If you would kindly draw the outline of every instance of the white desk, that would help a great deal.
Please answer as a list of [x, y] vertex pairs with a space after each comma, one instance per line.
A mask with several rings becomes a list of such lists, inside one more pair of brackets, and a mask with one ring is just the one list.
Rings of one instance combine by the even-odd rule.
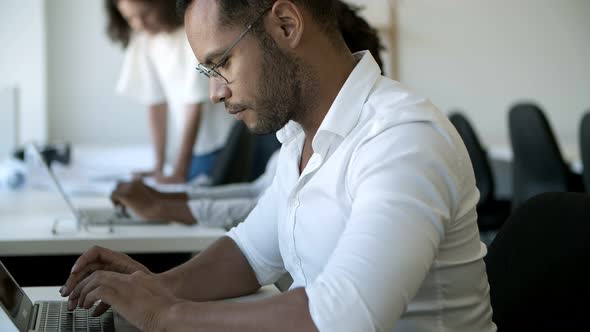
[[[163, 225], [122, 226], [116, 225], [113, 233], [101, 232], [90, 232], [82, 231], [66, 235], [53, 235], [51, 230], [56, 217], [67, 217], [72, 216], [66, 205], [56, 192], [24, 191], [10, 193], [0, 192], [0, 256], [66, 255], [79, 255], [93, 245], [98, 245], [127, 253], [175, 253], [182, 252], [193, 253], [204, 249], [226, 233], [223, 229], [217, 229], [177, 224]], [[110, 201], [105, 197], [79, 197], [74, 199], [76, 206], [84, 208], [110, 206]]]
[[[29, 287], [24, 289], [25, 293], [29, 296], [33, 303], [37, 301], [62, 301], [65, 299], [61, 297], [58, 292], [59, 287]], [[256, 294], [229, 300], [239, 302], [252, 301], [280, 294], [280, 291], [274, 286], [265, 286]], [[0, 309], [0, 331], [3, 332], [19, 332], [18, 331], [3, 311]]]
[[[14, 276], [27, 286], [63, 283], [63, 273], [69, 269], [77, 257], [94, 245], [101, 246], [129, 254], [155, 272], [166, 270], [183, 262], [193, 254], [206, 248], [225, 234], [225, 230], [178, 224], [158, 225], [141, 224], [129, 226], [115, 225], [114, 232], [108, 233], [108, 226], [92, 226], [89, 231], [83, 230], [77, 231], [73, 215], [63, 199], [56, 191], [47, 191], [38, 189], [16, 192], [0, 192], [0, 256], [5, 264], [11, 268]], [[78, 208], [110, 207], [111, 203], [108, 197], [110, 190], [92, 190], [98, 187], [112, 188], [115, 183], [112, 174], [130, 174], [130, 170], [141, 168], [150, 163], [149, 150], [141, 147], [117, 148], [74, 148], [71, 167], [63, 170], [60, 179], [64, 187], [78, 188], [77, 195], [70, 195], [74, 204]], [[33, 188], [54, 188], [46, 171], [39, 167], [30, 167], [27, 175], [28, 187]], [[68, 220], [60, 223], [60, 231], [58, 235], [51, 233], [56, 218]], [[45, 269], [46, 273], [39, 275], [31, 272], [35, 267]], [[93, 181], [93, 177], [107, 175], [107, 180]]]

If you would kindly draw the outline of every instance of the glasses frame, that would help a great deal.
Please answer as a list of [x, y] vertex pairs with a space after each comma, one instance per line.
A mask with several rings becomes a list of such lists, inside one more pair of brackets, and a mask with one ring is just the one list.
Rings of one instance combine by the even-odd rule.
[[264, 16], [266, 13], [272, 9], [272, 6], [262, 12], [253, 22], [249, 24], [246, 28], [236, 39], [228, 48], [222, 55], [218, 61], [210, 68], [206, 65], [200, 63], [196, 66], [197, 71], [209, 78], [222, 79], [226, 84], [230, 84], [230, 81], [225, 77], [217, 70], [228, 58], [230, 53], [233, 49], [245, 36]]

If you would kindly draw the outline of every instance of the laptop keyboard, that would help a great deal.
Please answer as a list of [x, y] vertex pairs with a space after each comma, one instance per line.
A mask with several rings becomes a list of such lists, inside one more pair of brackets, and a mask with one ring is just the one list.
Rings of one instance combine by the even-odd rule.
[[90, 310], [80, 309], [76, 309], [73, 311], [67, 311], [67, 302], [45, 302], [40, 313], [41, 317], [39, 331], [54, 332], [115, 332], [113, 314], [112, 310], [108, 311], [100, 317], [93, 317], [89, 314]]

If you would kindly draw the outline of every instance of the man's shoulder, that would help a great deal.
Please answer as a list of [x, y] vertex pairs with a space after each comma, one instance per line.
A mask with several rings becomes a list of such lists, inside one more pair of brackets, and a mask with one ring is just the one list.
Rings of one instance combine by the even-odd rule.
[[385, 77], [381, 77], [372, 90], [367, 99], [364, 106], [363, 115], [364, 120], [378, 131], [404, 124], [420, 122], [434, 124], [444, 122], [446, 117], [431, 101], [408, 89], [398, 82]]

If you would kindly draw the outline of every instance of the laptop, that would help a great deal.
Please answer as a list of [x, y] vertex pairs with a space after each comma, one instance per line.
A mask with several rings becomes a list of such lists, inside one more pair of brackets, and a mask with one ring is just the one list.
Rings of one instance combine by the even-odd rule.
[[118, 323], [119, 319], [115, 320], [113, 311], [110, 309], [104, 314], [99, 317], [92, 317], [89, 310], [81, 309], [76, 309], [73, 311], [67, 311], [67, 301], [41, 301], [33, 303], [13, 278], [3, 264], [0, 261], [0, 306], [12, 322], [19, 332], [46, 332], [53, 331], [57, 332], [74, 331], [103, 332], [120, 331], [124, 330], [129, 332], [136, 329], [126, 327], [130, 325], [124, 321], [122, 329]]
[[60, 181], [53, 170], [45, 161], [40, 150], [35, 144], [31, 144], [35, 156], [48, 174], [56, 189], [71, 211], [79, 224], [100, 225], [161, 225], [170, 223], [164, 220], [142, 220], [138, 217], [128, 212], [121, 208], [108, 207], [104, 208], [94, 208], [78, 209], [73, 203], [69, 196], [64, 189]]

